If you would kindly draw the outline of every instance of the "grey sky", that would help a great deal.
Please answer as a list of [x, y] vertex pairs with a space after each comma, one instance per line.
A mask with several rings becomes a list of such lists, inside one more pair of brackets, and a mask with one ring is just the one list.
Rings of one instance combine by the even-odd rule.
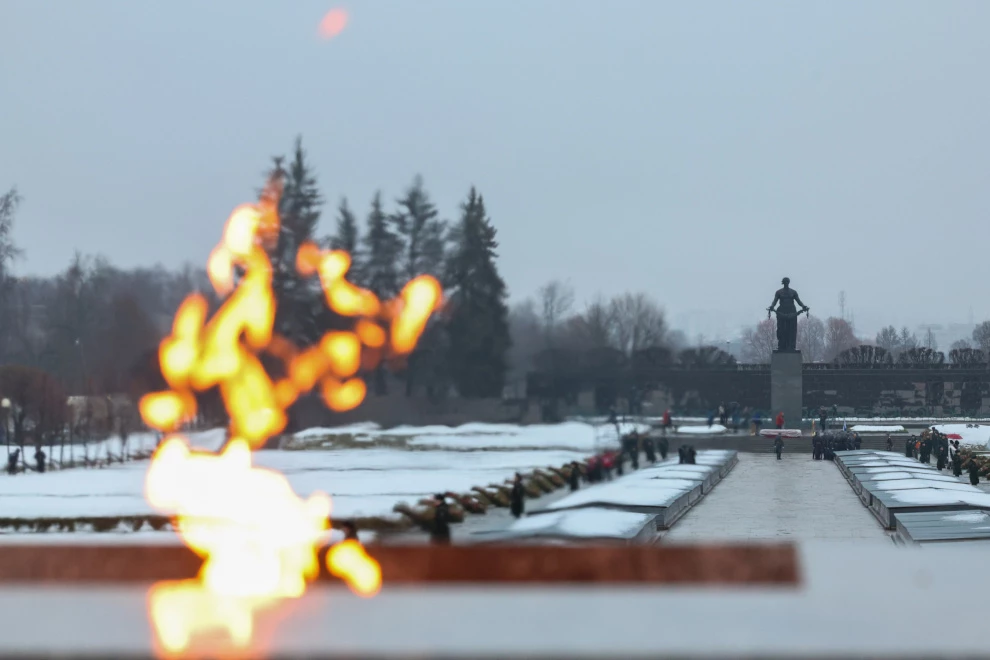
[[[20, 271], [47, 274], [63, 269], [74, 250], [104, 253], [119, 265], [203, 263], [231, 207], [250, 199], [271, 154], [287, 151], [301, 132], [331, 205], [343, 194], [363, 213], [375, 188], [394, 198], [418, 171], [448, 218], [472, 182], [482, 191], [500, 235], [503, 273], [516, 300], [551, 278], [570, 279], [582, 300], [636, 288], [654, 294], [689, 331], [728, 336], [742, 323], [756, 323], [785, 273], [817, 315], [836, 313], [839, 290], [864, 331], [885, 323], [949, 322], [990, 317], [986, 283], [990, 168], [989, 3], [984, 1], [756, 2], [389, 0], [340, 3], [351, 15], [345, 33], [328, 43], [317, 38], [318, 20], [336, 3], [235, 1], [184, 2], [0, 0], [0, 189], [17, 183], [25, 198], [15, 235], [27, 253]], [[332, 208], [325, 213], [324, 229], [332, 228]], [[724, 308], [725, 321], [710, 320]]]

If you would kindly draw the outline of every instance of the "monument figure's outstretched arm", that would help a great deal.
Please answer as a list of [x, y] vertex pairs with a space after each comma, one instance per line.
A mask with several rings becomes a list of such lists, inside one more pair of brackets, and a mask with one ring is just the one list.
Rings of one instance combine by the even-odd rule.
[[795, 301], [805, 310], [809, 310], [810, 308], [802, 302], [797, 292], [795, 290], [794, 295]]
[[772, 303], [767, 309], [768, 313], [769, 318], [769, 313], [775, 311], [775, 307], [776, 307], [780, 300], [779, 291], [775, 296]]

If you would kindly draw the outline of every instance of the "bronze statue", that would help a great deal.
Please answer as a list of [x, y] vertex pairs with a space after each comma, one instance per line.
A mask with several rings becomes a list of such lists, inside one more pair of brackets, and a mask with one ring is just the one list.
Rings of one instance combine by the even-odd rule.
[[[769, 319], [771, 312], [776, 312], [777, 326], [777, 337], [778, 345], [777, 350], [781, 352], [791, 352], [796, 351], [797, 326], [797, 319], [800, 313], [808, 313], [811, 309], [801, 301], [797, 292], [789, 287], [790, 278], [784, 277], [782, 281], [783, 287], [777, 291], [771, 306], [767, 308]], [[799, 312], [795, 306], [795, 302], [802, 307]]]

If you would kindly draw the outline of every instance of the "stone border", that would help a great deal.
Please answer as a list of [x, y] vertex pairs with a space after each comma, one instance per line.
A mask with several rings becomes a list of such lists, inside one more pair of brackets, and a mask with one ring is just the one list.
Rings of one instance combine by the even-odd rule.
[[[483, 584], [531, 584], [548, 583], [571, 584], [604, 583], [614, 584], [799, 585], [801, 574], [796, 546], [789, 544], [719, 545], [693, 546], [599, 546], [595, 547], [478, 545], [460, 546], [408, 546], [368, 545], [367, 552], [381, 564], [384, 585], [434, 583]], [[99, 584], [147, 583], [153, 581], [195, 578], [202, 560], [184, 546], [126, 546], [60, 545], [54, 546], [0, 545], [0, 581], [3, 585], [48, 583]], [[323, 558], [321, 554], [319, 582], [337, 582], [326, 570]]]

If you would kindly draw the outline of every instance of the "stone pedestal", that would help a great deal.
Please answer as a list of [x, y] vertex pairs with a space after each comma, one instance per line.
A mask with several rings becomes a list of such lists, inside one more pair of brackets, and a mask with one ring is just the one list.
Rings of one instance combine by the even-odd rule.
[[773, 428], [775, 420], [777, 414], [782, 411], [785, 417], [785, 428], [801, 429], [803, 388], [802, 377], [802, 356], [800, 351], [787, 352], [773, 351], [771, 359], [771, 408], [768, 423], [768, 428]]

